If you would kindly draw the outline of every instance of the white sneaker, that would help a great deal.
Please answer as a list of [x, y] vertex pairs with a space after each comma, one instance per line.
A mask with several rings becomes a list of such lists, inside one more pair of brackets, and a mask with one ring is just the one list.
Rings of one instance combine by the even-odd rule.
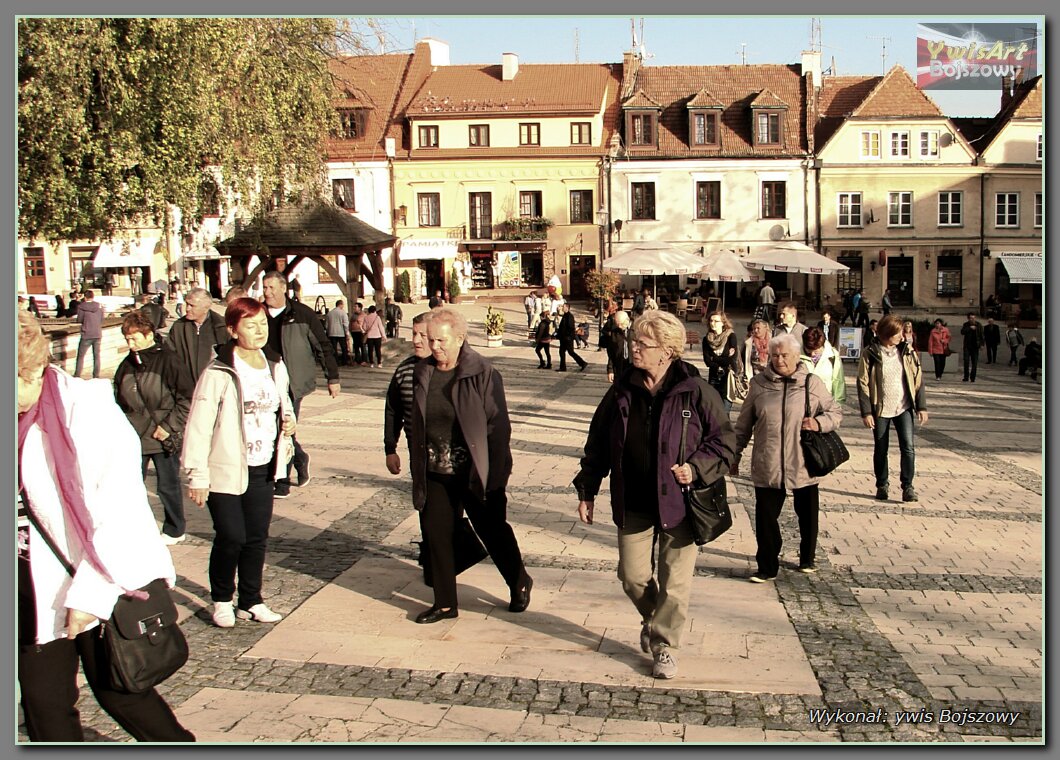
[[256, 622], [269, 623], [275, 623], [281, 620], [283, 616], [270, 610], [264, 603], [260, 603], [253, 606], [247, 610], [239, 609], [235, 610], [235, 616], [242, 620], [251, 620]]
[[186, 534], [182, 534], [178, 536], [174, 537], [163, 533], [161, 536], [163, 544], [170, 546], [175, 545], [182, 542], [186, 539]]
[[236, 615], [233, 605], [230, 601], [228, 602], [215, 602], [212, 617], [212, 621], [217, 627], [224, 628], [231, 628], [235, 626]]

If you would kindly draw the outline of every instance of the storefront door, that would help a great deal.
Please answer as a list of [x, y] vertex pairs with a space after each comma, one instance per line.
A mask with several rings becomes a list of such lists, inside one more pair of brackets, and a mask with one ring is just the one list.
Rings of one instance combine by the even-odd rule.
[[570, 297], [573, 299], [588, 298], [588, 292], [584, 278], [586, 273], [596, 269], [596, 255], [572, 255], [570, 258], [569, 279]]
[[[914, 259], [910, 257], [887, 257], [887, 288], [890, 293], [892, 303], [895, 307], [904, 306], [911, 306], [913, 302], [913, 269]], [[874, 300], [870, 298], [870, 302]]]

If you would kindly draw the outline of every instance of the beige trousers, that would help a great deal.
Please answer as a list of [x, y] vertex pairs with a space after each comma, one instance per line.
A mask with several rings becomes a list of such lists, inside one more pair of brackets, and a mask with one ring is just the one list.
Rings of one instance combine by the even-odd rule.
[[619, 553], [618, 576], [625, 592], [641, 615], [642, 622], [650, 626], [651, 651], [655, 653], [662, 649], [679, 647], [687, 618], [692, 580], [698, 548], [694, 542], [688, 520], [684, 520], [672, 530], [659, 530], [657, 535], [658, 551], [658, 568], [656, 573], [655, 551], [656, 535], [652, 521], [647, 516], [626, 512], [625, 527], [618, 529], [618, 543]]

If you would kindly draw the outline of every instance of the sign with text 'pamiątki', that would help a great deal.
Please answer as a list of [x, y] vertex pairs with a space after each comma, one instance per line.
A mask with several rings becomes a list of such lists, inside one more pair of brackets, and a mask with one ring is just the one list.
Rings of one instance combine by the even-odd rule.
[[922, 89], [953, 90], [992, 90], [1000, 88], [1003, 76], [1026, 81], [1037, 75], [1037, 28], [1036, 24], [1010, 23], [991, 23], [983, 24], [935, 23], [918, 25], [917, 54], [917, 86]]

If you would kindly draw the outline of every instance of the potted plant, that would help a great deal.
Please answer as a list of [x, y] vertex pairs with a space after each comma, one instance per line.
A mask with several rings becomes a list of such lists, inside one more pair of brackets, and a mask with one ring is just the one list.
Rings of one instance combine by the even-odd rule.
[[461, 288], [458, 274], [455, 268], [450, 271], [450, 273], [447, 286], [450, 303], [455, 304], [459, 303], [459, 299], [461, 294]]
[[502, 345], [505, 325], [505, 317], [500, 311], [494, 310], [492, 306], [488, 306], [487, 313], [484, 321], [488, 347], [498, 347]]

